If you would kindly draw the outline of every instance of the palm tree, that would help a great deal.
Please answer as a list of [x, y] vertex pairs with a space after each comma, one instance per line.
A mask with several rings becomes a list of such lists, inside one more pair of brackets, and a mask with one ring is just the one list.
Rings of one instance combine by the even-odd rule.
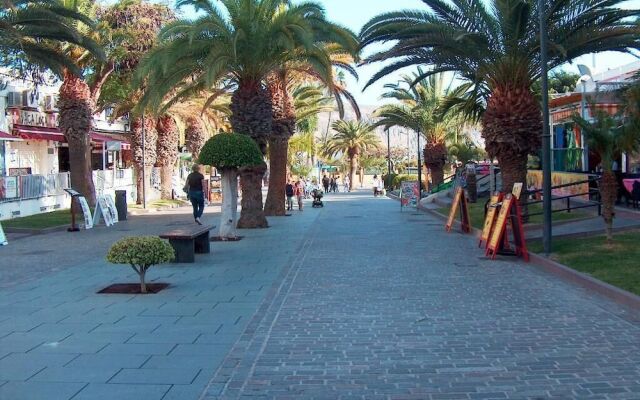
[[[137, 187], [137, 203], [143, 203], [143, 182], [149, 182], [152, 169], [157, 160], [157, 142], [158, 136], [156, 120], [155, 116], [147, 110], [136, 107], [142, 94], [142, 90], [132, 84], [132, 76], [140, 61], [148, 51], [156, 45], [157, 39], [157, 34], [162, 26], [174, 19], [174, 12], [165, 5], [151, 3], [144, 0], [122, 0], [118, 3], [102, 10], [99, 16], [101, 21], [108, 26], [114, 37], [122, 38], [122, 45], [115, 64], [116, 69], [105, 82], [98, 104], [103, 107], [109, 105], [118, 104], [113, 115], [131, 114], [131, 141], [136, 173]], [[143, 160], [142, 135], [142, 129], [143, 125], [145, 134], [145, 151]]]
[[622, 124], [620, 116], [613, 116], [602, 110], [596, 110], [593, 122], [588, 121], [579, 116], [573, 116], [573, 121], [579, 126], [586, 137], [586, 141], [589, 148], [600, 156], [603, 171], [600, 186], [600, 193], [602, 205], [602, 215], [605, 223], [606, 239], [609, 245], [613, 239], [613, 223], [615, 202], [617, 195], [617, 180], [612, 168], [614, 159], [624, 153], [632, 153], [640, 149], [640, 132], [636, 123]]
[[160, 167], [161, 189], [161, 199], [172, 199], [172, 187], [174, 171], [178, 156], [179, 134], [178, 126], [173, 116], [169, 114], [164, 114], [157, 118], [156, 123], [157, 138], [156, 149], [157, 156], [156, 165]]
[[65, 44], [72, 44], [90, 51], [98, 58], [104, 58], [104, 52], [83, 30], [78, 28], [82, 25], [90, 27], [96, 26], [89, 16], [65, 6], [62, 2], [55, 0], [7, 0], [0, 11], [0, 64], [12, 67], [23, 72], [32, 71], [33, 67], [48, 68], [60, 77], [66, 69], [78, 75], [82, 72], [79, 66], [60, 49]]
[[349, 180], [353, 186], [355, 173], [359, 167], [359, 156], [369, 150], [380, 148], [381, 144], [375, 132], [375, 125], [364, 121], [351, 121], [339, 120], [333, 123], [332, 128], [335, 132], [327, 141], [324, 147], [324, 152], [326, 156], [331, 157], [341, 154], [346, 154], [349, 160]]
[[[158, 106], [167, 94], [175, 90], [175, 101], [187, 97], [194, 92], [214, 88], [221, 83], [225, 86], [212, 97], [231, 90], [231, 124], [234, 132], [249, 135], [257, 142], [262, 152], [266, 155], [267, 141], [273, 131], [272, 127], [273, 115], [271, 97], [265, 85], [266, 78], [291, 58], [291, 52], [296, 49], [312, 52], [316, 45], [314, 38], [314, 21], [324, 19], [324, 10], [320, 5], [308, 2], [292, 5], [287, 0], [179, 0], [177, 6], [193, 6], [199, 17], [192, 20], [180, 20], [168, 25], [160, 35], [160, 46], [151, 52], [139, 70], [139, 77], [148, 79], [150, 89], [142, 99], [142, 105]], [[258, 228], [269, 226], [263, 211], [261, 185], [261, 178], [266, 168], [261, 167], [241, 171], [243, 183], [242, 214], [237, 225], [241, 228]]]
[[[93, 116], [97, 110], [96, 106], [103, 86], [115, 68], [114, 58], [120, 49], [121, 41], [113, 36], [108, 26], [102, 22], [92, 26], [76, 23], [77, 29], [93, 39], [102, 48], [106, 49], [105, 60], [102, 55], [96, 56], [95, 53], [73, 44], [68, 44], [62, 47], [62, 52], [79, 66], [92, 73], [86, 74], [78, 73], [71, 69], [65, 67], [62, 73], [63, 81], [59, 91], [58, 107], [59, 111], [59, 126], [64, 134], [69, 146], [69, 157], [71, 186], [83, 194], [91, 206], [95, 203], [95, 191], [91, 166], [91, 154], [90, 133], [93, 126]], [[96, 17], [97, 11], [95, 2], [91, 0], [62, 0], [62, 5], [66, 8], [75, 12], [80, 12], [92, 18]]]
[[451, 82], [445, 85], [445, 74], [435, 74], [425, 78], [421, 78], [425, 73], [423, 69], [418, 68], [417, 72], [410, 75], [403, 75], [402, 80], [396, 84], [388, 84], [384, 87], [390, 90], [383, 94], [383, 98], [395, 99], [401, 104], [391, 104], [382, 106], [375, 111], [374, 117], [379, 117], [376, 126], [383, 126], [387, 129], [394, 126], [400, 126], [420, 133], [427, 139], [423, 151], [425, 164], [430, 171], [433, 185], [436, 186], [444, 181], [444, 168], [447, 157], [446, 139], [452, 130], [456, 129], [462, 121], [451, 113], [444, 115], [438, 112], [445, 98], [455, 93], [451, 88]]
[[[422, 0], [428, 10], [402, 11], [392, 12], [375, 17], [364, 26], [360, 35], [363, 47], [378, 43], [394, 42], [392, 46], [370, 56], [365, 62], [372, 63], [387, 60], [394, 60], [373, 76], [368, 85], [400, 68], [415, 65], [434, 65], [424, 73], [424, 77], [445, 71], [454, 71], [464, 83], [462, 88], [468, 90], [464, 110], [471, 116], [481, 119], [488, 154], [498, 157], [501, 166], [504, 190], [510, 191], [514, 182], [526, 182], [527, 154], [539, 152], [542, 121], [540, 106], [531, 89], [532, 85], [541, 75], [537, 0], [504, 0], [468, 1]], [[545, 13], [550, 45], [549, 68], [553, 68], [584, 54], [609, 50], [626, 52], [638, 47], [640, 40], [638, 27], [629, 17], [638, 15], [639, 10], [621, 10], [622, 0], [601, 1], [583, 0], [547, 0]]]

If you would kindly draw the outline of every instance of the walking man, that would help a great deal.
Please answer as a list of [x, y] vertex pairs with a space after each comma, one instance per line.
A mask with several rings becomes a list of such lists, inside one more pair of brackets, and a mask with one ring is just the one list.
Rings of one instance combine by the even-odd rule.
[[204, 210], [204, 200], [203, 185], [204, 175], [200, 171], [202, 166], [195, 164], [192, 168], [192, 172], [188, 175], [186, 183], [188, 190], [188, 195], [192, 205], [194, 219], [197, 224], [202, 225], [201, 217], [202, 217]]
[[293, 207], [293, 198], [295, 193], [294, 188], [294, 187], [291, 181], [288, 181], [286, 185], [285, 189], [287, 200], [286, 206], [287, 211], [291, 211]]

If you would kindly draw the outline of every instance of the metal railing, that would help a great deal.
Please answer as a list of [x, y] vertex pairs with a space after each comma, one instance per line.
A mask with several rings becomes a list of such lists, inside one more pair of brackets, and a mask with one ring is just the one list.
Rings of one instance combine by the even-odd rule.
[[435, 186], [431, 191], [431, 193], [437, 193], [441, 191], [446, 190], [450, 188], [454, 185], [456, 176], [457, 175], [453, 174], [444, 178], [443, 182]]
[[[554, 186], [551, 188], [552, 192], [569, 187], [588, 184], [588, 190], [583, 192], [566, 195], [552, 195], [552, 202], [566, 202], [566, 206], [558, 207], [552, 207], [552, 213], [557, 212], [570, 212], [572, 210], [596, 207], [598, 215], [601, 215], [601, 209], [602, 205], [600, 197], [600, 191], [598, 187], [598, 182], [602, 179], [598, 175], [586, 180]], [[529, 198], [532, 194], [537, 198], [542, 196], [542, 189], [528, 190], [522, 192]], [[533, 213], [529, 213], [529, 208], [525, 207], [525, 215], [522, 215], [525, 219], [529, 217], [543, 214], [543, 211]], [[528, 206], [543, 203], [542, 198], [524, 203]], [[580, 198], [575, 200], [572, 204], [571, 199]]]
[[[3, 186], [0, 191], [0, 202], [7, 202], [32, 199], [44, 197], [65, 194], [64, 189], [70, 188], [70, 183], [69, 172], [45, 175], [30, 175], [14, 176], [0, 178]], [[10, 192], [7, 189], [7, 182], [14, 181], [10, 183], [16, 188]]]

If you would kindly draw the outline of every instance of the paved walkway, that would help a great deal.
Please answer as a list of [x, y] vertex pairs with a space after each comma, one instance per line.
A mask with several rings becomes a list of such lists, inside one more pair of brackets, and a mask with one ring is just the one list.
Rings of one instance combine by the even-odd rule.
[[[487, 261], [472, 237], [445, 233], [441, 221], [428, 215], [400, 210], [397, 202], [363, 193], [327, 195], [325, 209], [307, 209], [288, 218], [272, 219], [272, 229], [244, 232], [246, 239], [233, 243], [214, 243], [212, 255], [200, 255], [194, 265], [165, 265], [150, 271], [151, 280], [171, 282], [172, 288], [152, 296], [96, 295], [95, 291], [115, 281], [136, 281], [127, 267], [108, 265], [103, 258], [109, 243], [122, 234], [152, 234], [190, 220], [186, 210], [138, 218], [109, 231], [105, 228], [73, 235], [65, 232], [15, 241], [0, 250], [0, 270], [5, 278], [0, 293], [0, 400], [99, 400], [103, 399], [188, 400], [251, 398], [303, 399], [527, 399], [640, 399], [640, 317], [608, 301], [515, 261]], [[45, 249], [47, 253], [27, 255], [45, 266], [34, 275], [19, 254]], [[8, 277], [24, 279], [18, 285]]]
[[401, 215], [397, 202], [352, 194], [327, 203], [281, 286], [274, 291], [272, 304], [257, 314], [210, 384], [205, 399], [266, 398], [289, 399], [474, 399], [530, 398], [585, 399], [640, 399], [640, 324], [619, 307], [521, 263], [484, 260], [474, 238], [457, 234], [444, 234], [441, 220], [407, 211]]

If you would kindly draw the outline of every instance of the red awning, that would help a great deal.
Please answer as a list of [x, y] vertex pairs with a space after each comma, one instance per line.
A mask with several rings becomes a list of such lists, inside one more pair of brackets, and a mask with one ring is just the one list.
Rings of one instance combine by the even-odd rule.
[[104, 135], [95, 132], [91, 132], [91, 140], [98, 143], [113, 142], [121, 142], [121, 145], [123, 150], [130, 149], [130, 145], [122, 140], [121, 140]]
[[0, 142], [1, 140], [10, 141], [19, 141], [23, 140], [21, 138], [10, 134], [5, 132], [0, 131]]
[[14, 123], [13, 128], [14, 132], [20, 137], [24, 139], [37, 140], [46, 140], [62, 142], [66, 142], [64, 135], [56, 128], [30, 126], [15, 124]]

